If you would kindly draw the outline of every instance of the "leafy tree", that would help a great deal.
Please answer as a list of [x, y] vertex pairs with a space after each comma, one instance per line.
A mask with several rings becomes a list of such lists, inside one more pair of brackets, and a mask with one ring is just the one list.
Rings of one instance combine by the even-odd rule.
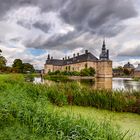
[[6, 58], [1, 55], [2, 51], [0, 48], [0, 71], [5, 71], [6, 64], [7, 62]]
[[6, 58], [2, 56], [0, 56], [0, 68], [5, 67], [7, 62]]
[[89, 72], [90, 76], [94, 76], [95, 74], [96, 73], [94, 68], [90, 67], [89, 70]]
[[81, 76], [94, 76], [95, 74], [95, 69], [91, 67], [90, 68], [86, 68], [81, 70], [80, 73]]
[[29, 63], [23, 63], [23, 72], [25, 73], [30, 72], [34, 72], [35, 70], [33, 66], [34, 65], [32, 65]]
[[90, 76], [89, 72], [90, 74], [89, 69], [85, 68], [86, 69], [82, 69], [80, 72], [80, 75], [83, 76]]
[[18, 59], [15, 59], [12, 66], [14, 72], [21, 73], [23, 72], [23, 65], [22, 60]]

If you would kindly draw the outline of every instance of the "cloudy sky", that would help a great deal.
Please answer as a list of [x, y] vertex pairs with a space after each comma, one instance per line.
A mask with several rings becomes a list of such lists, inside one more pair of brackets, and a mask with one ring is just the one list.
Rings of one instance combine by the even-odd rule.
[[103, 38], [106, 38], [106, 44], [110, 51], [110, 57], [113, 61], [113, 65], [114, 67], [125, 64], [128, 60], [136, 66], [140, 61], [140, 0], [0, 0], [0, 48], [3, 52], [3, 55], [8, 59], [8, 65], [11, 65], [14, 59], [19, 58], [26, 62], [32, 63], [36, 68], [43, 68], [48, 53], [52, 55], [55, 58], [61, 58], [65, 56], [72, 56], [72, 54], [78, 52], [83, 53], [85, 49], [90, 50], [94, 55], [98, 57], [101, 51], [101, 49]]

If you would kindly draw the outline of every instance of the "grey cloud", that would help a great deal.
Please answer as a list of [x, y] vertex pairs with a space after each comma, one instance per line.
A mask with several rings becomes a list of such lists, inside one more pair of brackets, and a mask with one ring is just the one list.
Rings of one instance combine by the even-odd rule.
[[0, 3], [0, 17], [3, 17], [6, 13], [6, 12], [10, 10], [21, 6], [26, 6], [24, 5], [30, 4], [30, 0], [1, 0]]
[[10, 10], [13, 9], [20, 7], [27, 6], [37, 6], [41, 8], [42, 12], [45, 11], [50, 11], [54, 10], [55, 11], [59, 10], [62, 6], [63, 5], [66, 3], [66, 0], [1, 0], [0, 3], [0, 16], [4, 16], [5, 13]]
[[131, 47], [128, 49], [124, 51], [120, 52], [118, 56], [122, 56], [133, 57], [135, 56], [140, 57], [140, 45], [138, 46], [133, 48]]
[[33, 24], [34, 27], [41, 30], [42, 31], [46, 33], [48, 33], [48, 32], [51, 27], [51, 25], [43, 23], [37, 22]]
[[[66, 22], [73, 25], [77, 28], [80, 29], [84, 29], [87, 31], [98, 34], [99, 33], [101, 34], [103, 30], [103, 34], [110, 37], [111, 36], [114, 34], [115, 35], [114, 33], [110, 33], [112, 28], [113, 32], [114, 32], [114, 26], [115, 28], [115, 29], [119, 28], [117, 27], [118, 25], [121, 21], [122, 20], [133, 17], [137, 15], [137, 13], [133, 4], [131, 0], [130, 1], [120, 0], [85, 0], [79, 0], [75, 1], [71, 0], [71, 2], [65, 7], [66, 8], [61, 10], [61, 15], [62, 17], [65, 21]], [[108, 28], [110, 31], [105, 34], [103, 28]], [[110, 26], [105, 27], [106, 23], [108, 25], [109, 22], [113, 26], [111, 29]], [[114, 21], [116, 22], [112, 22], [112, 18]], [[117, 35], [118, 29], [116, 32]]]
[[[39, 48], [43, 48], [45, 49], [50, 48], [55, 49], [53, 48], [61, 49], [65, 47], [65, 45], [69, 47], [67, 49], [77, 48], [76, 47], [76, 45], [85, 47], [87, 46], [83, 46], [79, 41], [79, 44], [74, 45], [76, 39], [81, 36], [82, 36], [86, 33], [90, 33], [90, 38], [92, 38], [92, 35], [96, 35], [100, 37], [106, 36], [107, 37], [113, 37], [120, 33], [125, 27], [123, 24], [119, 24], [124, 20], [133, 17], [137, 16], [137, 12], [132, 1], [133, 0], [4, 0], [1, 2], [0, 9], [0, 14], [2, 15], [8, 10], [29, 5], [32, 6], [36, 6], [40, 7], [41, 11], [44, 12], [53, 11], [58, 13], [63, 21], [73, 26], [74, 26], [75, 30], [74, 32], [69, 32], [69, 33], [65, 35], [57, 34], [46, 39], [45, 37], [39, 36], [36, 38], [31, 39], [33, 40], [26, 40], [24, 43], [26, 47]], [[50, 25], [44, 24], [40, 22], [38, 22], [33, 24], [34, 27], [41, 30], [46, 33], [48, 33], [48, 32], [51, 27]], [[19, 22], [17, 23], [28, 29], [30, 29], [30, 25], [26, 24], [23, 22]], [[83, 42], [88, 40], [83, 38]], [[72, 47], [73, 44], [74, 46]]]
[[20, 38], [13, 38], [11, 39], [10, 40], [10, 41], [14, 42], [18, 42], [22, 39]]
[[[33, 41], [27, 40], [24, 42], [25, 46], [31, 48], [39, 48], [37, 47], [44, 49], [42, 48], [46, 49], [62, 49], [62, 48], [67, 46], [65, 46], [68, 42], [72, 43], [73, 41], [71, 40], [75, 39], [81, 35], [82, 33], [74, 31], [72, 32], [67, 33], [69, 34], [61, 35], [57, 34], [48, 38], [43, 37], [45, 36], [40, 36], [38, 37], [34, 40]], [[69, 49], [73, 49], [72, 47], [70, 48], [66, 48]], [[73, 47], [76, 48], [75, 44]], [[59, 48], [58, 47], [59, 45]]]
[[31, 29], [32, 25], [27, 23], [23, 21], [17, 21], [17, 24], [29, 30]]

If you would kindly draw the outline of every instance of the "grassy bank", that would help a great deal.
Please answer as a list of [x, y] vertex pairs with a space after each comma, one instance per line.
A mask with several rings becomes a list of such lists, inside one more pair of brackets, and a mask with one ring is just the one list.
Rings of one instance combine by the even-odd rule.
[[[129, 139], [129, 137], [126, 137], [126, 132], [122, 133], [118, 128], [112, 126], [110, 122], [104, 120], [100, 123], [95, 120], [88, 120], [79, 116], [76, 116], [59, 110], [55, 110], [49, 101], [53, 102], [55, 101], [58, 105], [62, 105], [67, 103], [67, 99], [63, 90], [59, 89], [57, 91], [55, 87], [51, 87], [40, 85], [34, 85], [30, 83], [25, 83], [23, 75], [0, 75], [0, 139], [5, 140], [16, 140], [14, 139], [22, 140], [26, 139], [27, 140], [48, 140], [46, 139], [55, 140], [80, 140], [78, 139], [85, 140], [87, 139], [92, 140], [97, 140], [101, 139], [106, 140], [112, 140]], [[55, 97], [51, 96], [54, 95]], [[60, 96], [55, 96], [58, 95]]]
[[105, 119], [109, 121], [114, 125], [118, 125], [118, 126], [121, 130], [123, 132], [129, 131], [132, 136], [133, 139], [135, 140], [139, 140], [140, 138], [140, 115], [132, 113], [124, 113], [116, 112], [100, 109], [99, 109], [92, 107], [73, 106], [69, 106], [59, 107], [55, 106], [56, 110], [60, 110], [67, 113], [76, 115], [80, 115], [87, 120], [97, 120], [95, 121], [100, 122]]

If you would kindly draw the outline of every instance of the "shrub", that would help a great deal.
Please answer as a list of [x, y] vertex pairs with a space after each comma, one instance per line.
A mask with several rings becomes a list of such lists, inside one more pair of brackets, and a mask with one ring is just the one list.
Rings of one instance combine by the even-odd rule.
[[95, 74], [95, 69], [91, 67], [90, 68], [86, 68], [81, 70], [80, 73], [81, 76], [94, 76]]

